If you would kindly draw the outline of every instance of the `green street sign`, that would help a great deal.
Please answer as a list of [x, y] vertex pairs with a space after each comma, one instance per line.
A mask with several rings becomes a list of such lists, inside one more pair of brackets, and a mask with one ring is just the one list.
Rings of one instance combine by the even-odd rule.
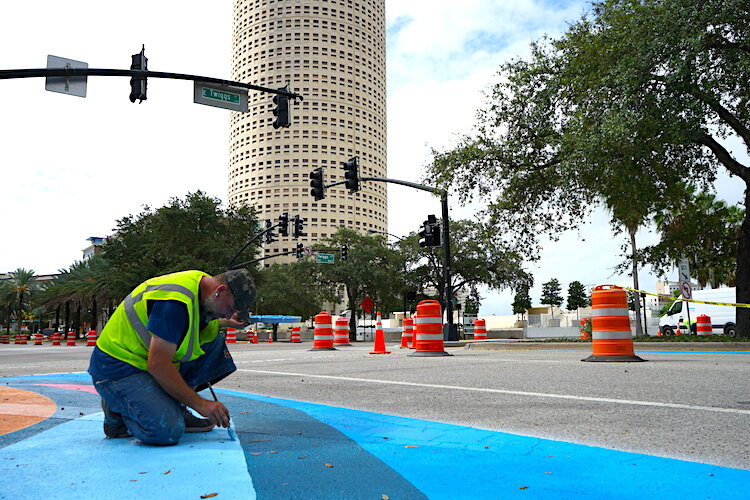
[[315, 256], [316, 262], [321, 263], [333, 264], [334, 262], [334, 254], [333, 254], [316, 253]]
[[248, 93], [246, 89], [211, 83], [196, 81], [194, 83], [194, 102], [200, 104], [227, 109], [240, 112], [248, 112]]
[[202, 96], [207, 99], [236, 104], [240, 104], [240, 94], [217, 90], [212, 88], [204, 87], [202, 89]]

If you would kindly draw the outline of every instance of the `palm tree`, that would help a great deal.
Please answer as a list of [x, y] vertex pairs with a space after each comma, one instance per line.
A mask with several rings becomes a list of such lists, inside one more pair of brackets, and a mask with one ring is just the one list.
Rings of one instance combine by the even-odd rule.
[[6, 329], [6, 333], [9, 334], [10, 330], [11, 315], [12, 307], [15, 302], [15, 295], [12, 289], [12, 283], [8, 280], [4, 280], [0, 285], [0, 306], [5, 313]]
[[15, 308], [19, 331], [22, 325], [23, 315], [26, 308], [30, 303], [31, 296], [37, 291], [39, 287], [36, 281], [35, 271], [19, 268], [10, 273], [10, 297], [8, 301], [8, 320], [10, 324], [10, 311]]
[[[41, 295], [40, 305], [47, 308], [55, 308], [64, 305], [68, 311], [70, 304], [79, 310], [85, 307], [91, 309], [91, 325], [95, 328], [98, 316], [98, 305], [108, 303], [117, 298], [112, 296], [111, 291], [112, 287], [108, 278], [112, 270], [105, 260], [97, 255], [87, 260], [76, 262], [67, 269], [61, 269], [58, 274], [45, 288]], [[70, 319], [66, 317], [66, 328]]]

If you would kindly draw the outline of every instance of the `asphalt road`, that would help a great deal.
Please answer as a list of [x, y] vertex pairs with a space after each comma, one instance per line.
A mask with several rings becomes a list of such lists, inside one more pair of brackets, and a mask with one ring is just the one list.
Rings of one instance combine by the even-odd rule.
[[[713, 351], [711, 346], [685, 345], [690, 351], [638, 351], [644, 363], [585, 363], [580, 361], [590, 354], [582, 344], [566, 350], [554, 345], [543, 345], [533, 349], [489, 350], [447, 349], [453, 357], [408, 357], [411, 351], [390, 345], [391, 354], [370, 355], [371, 343], [362, 343], [332, 351], [309, 351], [313, 343], [292, 344], [279, 342], [271, 344], [236, 344], [230, 346], [239, 370], [217, 387], [281, 398], [488, 429], [750, 470], [750, 347], [744, 346], [735, 351]], [[68, 347], [0, 345], [0, 376], [77, 372], [86, 370], [91, 347]], [[664, 348], [655, 344], [648, 349]]]

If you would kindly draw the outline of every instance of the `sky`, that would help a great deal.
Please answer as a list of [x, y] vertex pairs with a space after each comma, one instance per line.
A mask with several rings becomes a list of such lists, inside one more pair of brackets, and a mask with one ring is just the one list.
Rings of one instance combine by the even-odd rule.
[[[0, 274], [20, 267], [51, 275], [80, 259], [88, 237], [110, 235], [118, 218], [140, 212], [144, 206], [161, 207], [171, 198], [199, 190], [226, 201], [229, 139], [229, 111], [193, 103], [193, 82], [149, 79], [147, 102], [130, 104], [128, 77], [89, 77], [86, 99], [44, 91], [44, 78], [0, 80], [0, 222], [4, 234], [0, 246]], [[386, 0], [387, 50], [388, 177], [422, 183], [431, 149], [449, 149], [461, 134], [471, 133], [477, 110], [486, 103], [484, 94], [497, 79], [499, 64], [529, 54], [529, 44], [545, 35], [556, 37], [586, 12], [589, 3], [576, 0], [452, 1], [443, 0]], [[89, 67], [128, 69], [133, 55], [145, 44], [150, 70], [192, 74], [231, 79], [232, 0], [164, 0], [141, 7], [131, 3], [82, 0], [59, 2], [41, 0], [34, 2], [4, 2], [0, 10], [0, 69], [44, 68], [49, 54], [89, 63]], [[633, 284], [630, 277], [613, 273], [622, 256], [623, 235], [614, 236], [606, 213], [598, 211], [575, 232], [561, 234], [559, 241], [544, 240], [541, 260], [525, 267], [536, 278], [531, 297], [537, 306], [543, 282], [558, 278], [565, 293], [571, 280], [588, 284]], [[440, 214], [439, 201], [424, 192], [389, 184], [389, 232], [400, 237], [417, 230], [429, 213]], [[512, 292], [483, 290], [482, 315], [511, 315]], [[742, 182], [723, 176], [717, 182], [717, 196], [735, 205], [742, 196]], [[451, 218], [471, 218], [479, 205], [464, 207], [451, 198]], [[653, 291], [657, 278], [647, 267], [641, 275], [641, 288]], [[654, 231], [643, 230], [638, 235], [639, 245], [657, 241]], [[740, 151], [739, 144], [728, 143], [733, 150]], [[676, 279], [675, 269], [666, 278]]]

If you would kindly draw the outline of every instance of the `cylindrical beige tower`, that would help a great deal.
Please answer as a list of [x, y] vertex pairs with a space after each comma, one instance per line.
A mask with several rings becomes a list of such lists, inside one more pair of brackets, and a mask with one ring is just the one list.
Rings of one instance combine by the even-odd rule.
[[[385, 30], [385, 0], [234, 0], [232, 79], [278, 89], [289, 83], [292, 91], [304, 96], [304, 100], [291, 103], [292, 127], [273, 129], [273, 103], [271, 94], [250, 91], [248, 113], [232, 112], [231, 127], [228, 200], [231, 205], [248, 204], [257, 210], [261, 220], [270, 219], [276, 223], [282, 213], [304, 217], [307, 236], [295, 241], [291, 235], [265, 247], [266, 256], [293, 250], [298, 242], [309, 245], [332, 235], [342, 226], [364, 233], [369, 229], [387, 231], [386, 184], [378, 182], [364, 182], [360, 191], [351, 196], [343, 185], [326, 190], [326, 198], [316, 203], [310, 193], [309, 172], [322, 166], [326, 185], [344, 179], [343, 162], [354, 156], [359, 156], [361, 177], [386, 177]], [[293, 255], [286, 258], [272, 259], [266, 263], [294, 259]]]

